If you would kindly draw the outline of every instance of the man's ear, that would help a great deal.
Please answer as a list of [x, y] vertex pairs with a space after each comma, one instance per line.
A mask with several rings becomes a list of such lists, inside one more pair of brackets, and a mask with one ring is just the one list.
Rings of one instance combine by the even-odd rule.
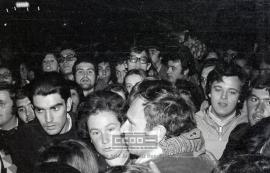
[[152, 134], [157, 135], [157, 139], [159, 143], [165, 136], [166, 134], [166, 128], [162, 125], [158, 125], [154, 127], [153, 126], [152, 132], [151, 130], [150, 134], [154, 133]]
[[67, 108], [67, 112], [70, 112], [72, 108], [72, 100], [70, 96], [67, 100], [66, 104]]

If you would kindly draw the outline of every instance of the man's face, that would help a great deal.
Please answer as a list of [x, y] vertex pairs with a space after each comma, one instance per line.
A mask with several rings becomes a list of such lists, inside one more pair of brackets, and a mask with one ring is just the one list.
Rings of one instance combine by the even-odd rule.
[[76, 66], [75, 79], [76, 83], [80, 85], [83, 90], [90, 90], [94, 87], [95, 83], [96, 76], [95, 72], [95, 68], [93, 64], [86, 62], [82, 62]]
[[109, 62], [102, 62], [98, 64], [98, 77], [101, 79], [106, 80], [104, 81], [109, 82], [111, 75], [111, 70]]
[[241, 87], [241, 82], [238, 77], [235, 76], [229, 77], [224, 76], [221, 82], [216, 81], [212, 84], [210, 93], [209, 95], [211, 99], [212, 111], [215, 115], [221, 118], [225, 118], [230, 115], [236, 110], [236, 106], [240, 95]]
[[127, 72], [126, 63], [122, 63], [124, 64], [117, 64], [115, 68], [117, 80], [117, 83], [122, 84], [123, 84], [125, 76]]
[[52, 54], [47, 54], [43, 60], [42, 63], [42, 69], [45, 73], [46, 72], [58, 71], [58, 63], [55, 56]]
[[[144, 111], [144, 103], [146, 103], [146, 101], [139, 97], [137, 97], [131, 104], [128, 110], [127, 115], [128, 120], [122, 125], [121, 130], [123, 132], [127, 134], [135, 133], [135, 135], [139, 133], [142, 133], [140, 137], [145, 138], [145, 135], [142, 134], [145, 134], [147, 132], [146, 125], [147, 123]], [[130, 153], [134, 154], [139, 155], [139, 156], [144, 154], [146, 150], [133, 148], [137, 144], [135, 144], [131, 142], [127, 142], [128, 148]]]
[[255, 125], [256, 123], [262, 119], [270, 116], [270, 98], [269, 91], [268, 91], [265, 89], [257, 89], [253, 88], [251, 94], [247, 101], [247, 105], [248, 115], [249, 121], [251, 125]]
[[15, 115], [13, 114], [12, 110], [13, 106], [13, 102], [8, 91], [4, 90], [0, 90], [0, 128], [6, 129], [5, 128], [5, 127]]
[[22, 99], [18, 99], [16, 100], [17, 112], [21, 120], [25, 123], [27, 123], [31, 121], [35, 118], [35, 114], [33, 108], [33, 104], [32, 106], [31, 102], [28, 97], [26, 97]]
[[0, 68], [0, 82], [5, 82], [9, 84], [12, 84], [13, 82], [13, 80], [12, 75], [10, 70], [6, 68]]
[[[95, 147], [98, 152], [107, 159], [109, 160], [117, 158], [121, 153], [122, 149], [122, 139], [120, 129], [120, 123], [115, 114], [109, 111], [101, 111], [94, 115], [91, 115], [88, 120], [87, 123], [88, 128], [91, 140]], [[115, 141], [113, 138], [114, 134], [118, 138], [120, 138], [121, 145], [120, 148], [116, 149], [117, 148], [112, 148]]]
[[150, 48], [149, 51], [149, 55], [153, 64], [155, 64], [161, 61], [160, 57], [159, 54], [160, 56], [160, 51], [155, 48]]
[[263, 61], [260, 65], [260, 74], [265, 75], [269, 75], [270, 73], [270, 64], [268, 64], [264, 62]]
[[168, 63], [168, 70], [167, 72], [168, 76], [168, 80], [174, 84], [175, 83], [177, 79], [183, 79], [184, 77], [182, 65], [180, 59], [179, 61], [175, 61], [169, 60]]
[[64, 50], [60, 53], [61, 57], [59, 60], [59, 64], [61, 73], [65, 75], [66, 74], [71, 74], [72, 72], [72, 68], [77, 59], [75, 56], [75, 52], [74, 51], [70, 49], [65, 49], [67, 50]]
[[147, 61], [147, 55], [145, 51], [140, 52], [142, 53], [131, 52], [130, 55], [130, 57], [128, 61], [128, 70], [137, 69], [141, 69], [145, 71], [147, 71], [149, 66], [149, 63]]
[[55, 94], [50, 94], [46, 96], [40, 95], [34, 95], [33, 98], [33, 103], [36, 116], [39, 121], [41, 125], [48, 135], [54, 135], [63, 134], [67, 132], [68, 131], [68, 127], [67, 112], [70, 111], [71, 107], [71, 99], [69, 98], [66, 103], [65, 100], [57, 93], [53, 93]]

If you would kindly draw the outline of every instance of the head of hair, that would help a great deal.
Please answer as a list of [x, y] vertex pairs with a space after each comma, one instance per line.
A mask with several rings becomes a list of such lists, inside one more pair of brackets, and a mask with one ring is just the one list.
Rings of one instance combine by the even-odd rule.
[[52, 94], [58, 94], [66, 101], [71, 96], [70, 93], [70, 88], [66, 81], [61, 74], [60, 74], [56, 72], [48, 72], [41, 75], [33, 81], [31, 91], [31, 99], [33, 99], [33, 96], [39, 95], [46, 96]]
[[270, 95], [270, 76], [268, 75], [259, 75], [259, 76], [252, 81], [251, 80], [250, 87], [249, 86], [250, 90], [249, 94], [251, 93], [252, 89], [266, 89], [269, 93]]
[[96, 74], [97, 74], [96, 61], [92, 60], [91, 57], [92, 56], [94, 55], [88, 54], [81, 54], [80, 56], [74, 64], [72, 68], [72, 72], [75, 77], [76, 71], [76, 69], [79, 64], [84, 63], [89, 63], [93, 65], [95, 69]]
[[167, 53], [164, 54], [164, 59], [165, 57], [166, 61], [181, 62], [181, 65], [183, 69], [183, 71], [188, 70], [190, 70], [189, 71], [188, 75], [190, 76], [196, 73], [195, 68], [196, 70], [195, 65], [194, 58], [190, 51], [188, 47], [184, 46], [180, 46], [180, 47], [172, 49], [173, 50], [168, 50]]
[[237, 105], [237, 110], [241, 109], [243, 105], [243, 102], [245, 98], [245, 93], [248, 86], [246, 73], [245, 73], [241, 67], [232, 62], [227, 63], [225, 62], [223, 63], [217, 64], [214, 69], [210, 72], [207, 78], [206, 89], [206, 93], [204, 93], [208, 96], [208, 100], [210, 100], [209, 95], [210, 91], [211, 93], [211, 88], [214, 82], [221, 82], [223, 81], [223, 77], [238, 77], [241, 82], [241, 89], [239, 99], [240, 103], [239, 101]]
[[119, 166], [115, 166], [108, 170], [106, 173], [152, 173], [151, 169], [147, 165], [139, 164], [129, 164], [127, 165]]
[[35, 173], [81, 173], [81, 172], [73, 167], [68, 165], [69, 164], [65, 164], [54, 162], [47, 162], [43, 163], [35, 167], [34, 170]]
[[[255, 125], [248, 129], [247, 134], [245, 135], [243, 139], [244, 139], [245, 146], [243, 146], [247, 153], [254, 154], [258, 153], [262, 154], [261, 151], [264, 148], [265, 152], [266, 151], [265, 147], [264, 147], [267, 142], [270, 137], [270, 117], [266, 117], [268, 118], [264, 118], [257, 123]], [[267, 151], [269, 155], [270, 151]]]
[[131, 69], [133, 70], [129, 70], [126, 74], [124, 80], [124, 84], [125, 82], [127, 77], [133, 75], [137, 75], [141, 77], [143, 79], [147, 77], [147, 75], [145, 71], [141, 69]]
[[179, 90], [180, 94], [190, 94], [190, 98], [196, 109], [196, 110], [200, 110], [199, 109], [203, 100], [203, 93], [201, 92], [199, 87], [193, 83], [187, 80], [183, 79], [177, 79], [175, 85], [178, 90]]
[[270, 170], [270, 158], [260, 155], [244, 154], [246, 155], [238, 155], [223, 162], [220, 162], [218, 168], [216, 168], [211, 172], [214, 173], [268, 173]]
[[124, 94], [125, 98], [126, 99], [128, 95], [128, 92], [125, 87], [121, 84], [117, 84], [119, 83], [115, 84], [111, 84], [103, 90], [108, 91], [110, 91], [115, 93], [122, 92]]
[[85, 143], [81, 141], [70, 139], [66, 140], [60, 141], [54, 141], [56, 142], [52, 143], [41, 151], [40, 162], [40, 163], [49, 162], [55, 162], [57, 163], [70, 165], [78, 170], [82, 173], [97, 173], [98, 169], [96, 159], [94, 154], [90, 147]]
[[190, 130], [196, 127], [192, 117], [193, 111], [192, 107], [187, 104], [185, 100], [181, 98], [179, 92], [173, 87], [171, 83], [161, 80], [145, 80], [138, 84], [136, 88], [131, 95], [133, 95], [130, 104], [135, 98], [139, 97], [145, 100], [145, 106], [144, 110], [147, 123], [147, 127], [150, 131], [154, 127], [158, 125], [162, 125], [166, 128], [168, 137], [177, 136], [182, 133]]
[[24, 86], [16, 89], [16, 93], [15, 95], [16, 97], [15, 96], [16, 100], [27, 98], [31, 99], [30, 98], [30, 84], [28, 84]]
[[78, 110], [78, 115], [80, 115], [79, 120], [80, 118], [79, 127], [79, 134], [84, 138], [89, 138], [88, 130], [87, 126], [87, 122], [90, 116], [96, 115], [100, 112], [104, 111], [108, 111], [114, 113], [114, 114], [121, 124], [123, 121], [125, 109], [125, 100], [119, 95], [113, 92], [109, 91], [98, 91], [89, 95], [85, 100], [85, 101], [80, 104]]

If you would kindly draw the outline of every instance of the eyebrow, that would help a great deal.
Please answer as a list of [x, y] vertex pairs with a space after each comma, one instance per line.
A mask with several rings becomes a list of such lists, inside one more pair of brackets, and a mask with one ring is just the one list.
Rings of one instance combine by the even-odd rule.
[[[64, 104], [62, 103], [58, 103], [54, 105], [49, 108], [50, 109], [51, 109], [58, 106], [62, 106]], [[41, 108], [37, 106], [34, 106], [36, 110], [37, 108], [40, 109], [44, 110], [44, 108]]]

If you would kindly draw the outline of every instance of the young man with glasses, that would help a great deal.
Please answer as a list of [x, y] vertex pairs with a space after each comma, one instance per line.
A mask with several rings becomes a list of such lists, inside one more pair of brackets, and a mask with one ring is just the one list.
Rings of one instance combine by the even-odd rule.
[[141, 47], [132, 47], [130, 51], [130, 55], [128, 59], [128, 71], [134, 69], [141, 69], [145, 71], [147, 71], [149, 70], [151, 66], [151, 62], [149, 57], [147, 55], [147, 50], [145, 48]]
[[73, 73], [72, 74], [72, 69], [74, 64], [77, 60], [76, 54], [74, 50], [70, 49], [65, 49], [60, 52], [60, 58], [58, 59], [60, 70], [60, 71], [64, 77], [65, 79], [72, 80], [73, 82], [74, 78]]

